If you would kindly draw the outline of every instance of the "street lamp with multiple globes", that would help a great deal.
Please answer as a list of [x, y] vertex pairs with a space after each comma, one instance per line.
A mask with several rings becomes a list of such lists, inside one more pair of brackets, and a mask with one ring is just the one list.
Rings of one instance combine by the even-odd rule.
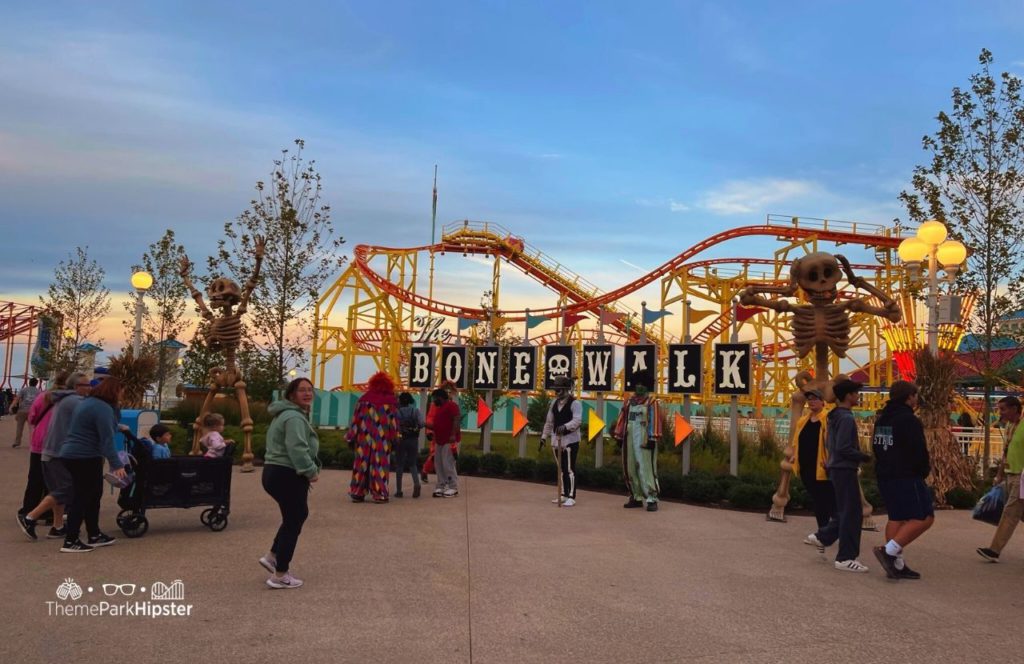
[[[952, 283], [967, 255], [967, 248], [957, 240], [947, 240], [948, 231], [945, 225], [935, 219], [924, 222], [918, 229], [916, 236], [907, 238], [899, 245], [898, 254], [906, 266], [908, 276], [911, 283], [917, 283], [927, 277], [928, 281], [927, 303], [928, 313], [927, 337], [929, 350], [936, 355], [938, 351], [938, 272], [940, 264], [946, 273], [948, 281]], [[922, 274], [922, 262], [927, 257], [929, 261], [926, 275]]]
[[137, 359], [140, 353], [142, 333], [142, 319], [144, 308], [143, 298], [145, 293], [153, 284], [153, 278], [147, 271], [141, 270], [132, 274], [130, 281], [133, 288], [135, 288], [138, 296], [136, 301], [135, 314], [135, 324], [133, 338], [133, 357]]

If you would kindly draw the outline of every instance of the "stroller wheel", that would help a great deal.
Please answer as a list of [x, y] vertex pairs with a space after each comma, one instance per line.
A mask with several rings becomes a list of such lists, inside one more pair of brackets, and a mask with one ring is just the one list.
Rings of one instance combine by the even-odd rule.
[[218, 513], [212, 514], [207, 525], [212, 531], [217, 532], [224, 530], [228, 524], [228, 518], [226, 514]]
[[117, 520], [118, 525], [127, 538], [137, 538], [141, 537], [148, 531], [149, 523], [147, 518], [142, 514], [129, 511], [125, 511], [118, 515]]
[[200, 520], [203, 525], [209, 526], [210, 524], [211, 518], [215, 510], [212, 508], [208, 508], [202, 512], [200, 516]]

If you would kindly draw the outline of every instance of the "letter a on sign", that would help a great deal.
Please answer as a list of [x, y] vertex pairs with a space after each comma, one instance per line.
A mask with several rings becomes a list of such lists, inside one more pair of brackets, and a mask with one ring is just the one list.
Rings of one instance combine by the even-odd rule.
[[737, 395], [746, 395], [750, 393], [751, 387], [751, 344], [714, 344], [714, 367], [715, 383], [714, 390], [716, 394]]
[[465, 389], [467, 384], [467, 348], [463, 346], [454, 346], [452, 347], [443, 347], [441, 355], [441, 379], [442, 383], [450, 382], [460, 389]]
[[626, 345], [624, 349], [624, 387], [626, 391], [634, 391], [638, 386], [644, 385], [651, 391], [655, 391], [655, 373], [657, 366], [656, 352], [654, 344], [645, 344], [641, 345]]
[[436, 348], [428, 346], [415, 346], [410, 349], [409, 372], [409, 388], [429, 389], [434, 386], [435, 353]]

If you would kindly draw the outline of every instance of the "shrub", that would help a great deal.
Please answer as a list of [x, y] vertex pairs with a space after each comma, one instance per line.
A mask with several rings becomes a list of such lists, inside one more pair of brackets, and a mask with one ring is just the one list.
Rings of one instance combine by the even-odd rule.
[[659, 478], [660, 496], [665, 498], [676, 499], [683, 499], [683, 481], [682, 477], [676, 474], [672, 474], [667, 476]]
[[507, 466], [507, 460], [501, 454], [495, 453], [485, 453], [479, 459], [480, 470], [485, 474], [495, 476], [504, 476]]
[[606, 489], [615, 489], [623, 486], [624, 482], [622, 475], [621, 468], [614, 466], [606, 466], [594, 469], [592, 473], [592, 483], [595, 488]]
[[691, 476], [683, 477], [682, 484], [682, 494], [684, 499], [700, 503], [716, 503], [721, 500], [723, 494], [720, 484], [714, 480], [699, 476]]
[[545, 482], [553, 482], [557, 481], [557, 466], [553, 460], [544, 460], [536, 462], [534, 478], [538, 481]]
[[758, 483], [753, 483], [741, 482], [733, 486], [727, 494], [727, 498], [731, 506], [742, 509], [765, 508], [769, 508], [772, 504], [771, 499], [774, 491], [771, 487]]
[[731, 488], [742, 481], [738, 477], [727, 474], [723, 474], [712, 478], [719, 486], [722, 496], [727, 495]]
[[864, 493], [865, 499], [876, 509], [884, 507], [884, 502], [878, 490], [877, 483], [873, 480], [866, 480], [862, 478], [861, 483]]
[[354, 462], [354, 451], [346, 447], [338, 449], [334, 457], [334, 463], [340, 468], [344, 470], [351, 470]]
[[508, 471], [511, 476], [516, 479], [527, 480], [532, 480], [535, 472], [536, 461], [528, 458], [512, 458], [508, 464]]
[[336, 457], [336, 450], [329, 447], [321, 447], [317, 454], [323, 467], [329, 467], [333, 465]]
[[790, 501], [786, 508], [793, 509], [808, 508], [812, 506], [809, 495], [805, 487], [798, 477], [794, 476], [791, 481], [790, 488]]
[[457, 464], [457, 469], [459, 473], [470, 475], [477, 473], [480, 466], [480, 457], [470, 454], [464, 452], [460, 452]]
[[778, 462], [775, 458], [762, 456], [758, 454], [753, 454], [748, 451], [741, 459], [739, 465], [739, 474], [740, 476], [765, 483], [775, 483], [779, 477], [780, 471]]
[[946, 492], [945, 497], [946, 503], [952, 507], [959, 509], [972, 509], [980, 498], [980, 494], [976, 490], [956, 487]]
[[593, 474], [595, 469], [591, 466], [584, 464], [578, 462], [575, 471], [575, 480], [577, 486], [593, 486]]

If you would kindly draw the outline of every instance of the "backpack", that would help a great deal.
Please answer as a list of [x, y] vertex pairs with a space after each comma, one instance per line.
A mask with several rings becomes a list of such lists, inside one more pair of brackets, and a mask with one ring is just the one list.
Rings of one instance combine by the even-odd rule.
[[413, 405], [408, 407], [404, 407], [399, 410], [399, 423], [400, 433], [403, 438], [410, 438], [418, 436], [421, 427], [416, 416], [417, 411]]

